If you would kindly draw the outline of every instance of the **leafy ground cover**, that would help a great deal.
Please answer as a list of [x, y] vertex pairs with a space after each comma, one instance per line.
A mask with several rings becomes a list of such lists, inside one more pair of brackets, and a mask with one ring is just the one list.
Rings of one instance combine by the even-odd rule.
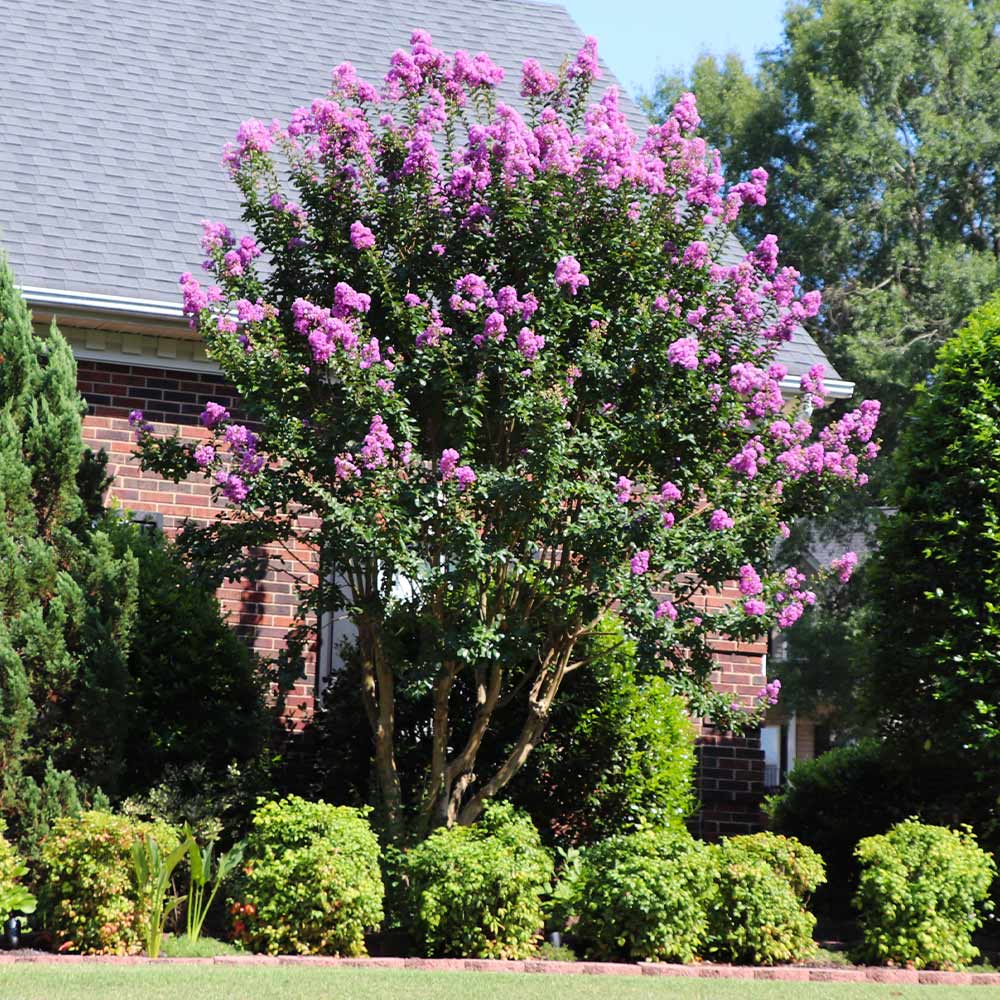
[[127, 967], [78, 964], [56, 965], [25, 963], [0, 968], [0, 996], [12, 1000], [165, 1000], [181, 996], [194, 1000], [232, 1000], [239, 997], [253, 997], [257, 1000], [318, 1000], [336, 996], [340, 1000], [469, 1000], [550, 1000], [554, 992], [570, 1000], [630, 1000], [637, 997], [652, 1000], [891, 1000], [915, 1000], [933, 993], [934, 1000], [956, 1000], [961, 995], [972, 999], [994, 993], [990, 988], [905, 986], [892, 985], [663, 979], [492, 973], [430, 972], [364, 969], [359, 970], [298, 967], [243, 967], [170, 965]]

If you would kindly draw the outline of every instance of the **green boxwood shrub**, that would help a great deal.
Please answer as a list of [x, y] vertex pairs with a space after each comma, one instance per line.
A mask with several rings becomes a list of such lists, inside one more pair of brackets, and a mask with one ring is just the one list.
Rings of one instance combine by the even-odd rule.
[[439, 830], [406, 853], [405, 870], [410, 884], [414, 926], [428, 955], [486, 958], [525, 958], [534, 951], [544, 920], [542, 897], [550, 891], [554, 865], [531, 820], [508, 803], [489, 803], [478, 823]]
[[163, 849], [172, 850], [179, 842], [176, 832], [163, 823], [148, 823], [101, 811], [88, 811], [77, 816], [55, 819], [50, 835], [43, 841], [41, 854], [40, 907], [41, 924], [51, 932], [55, 943], [60, 949], [92, 954], [135, 954], [142, 949], [143, 902], [137, 893], [131, 856], [132, 843], [151, 833]]
[[998, 871], [991, 855], [980, 849], [969, 827], [956, 830], [921, 823], [911, 818], [896, 825], [886, 834], [865, 838], [855, 850], [862, 869], [855, 904], [863, 937], [863, 958], [867, 961], [924, 968], [958, 968], [971, 962], [980, 952], [971, 944], [971, 934], [982, 924], [981, 912], [993, 908], [987, 896]]
[[766, 965], [792, 961], [807, 956], [814, 948], [812, 935], [816, 920], [806, 907], [809, 897], [825, 879], [823, 862], [818, 854], [797, 840], [769, 833], [732, 837], [714, 846], [718, 872], [715, 892], [709, 910], [709, 952], [716, 958], [739, 963]]
[[260, 806], [253, 815], [242, 875], [237, 881], [230, 903], [235, 938], [248, 949], [271, 954], [324, 954], [354, 956], [365, 954], [364, 932], [378, 926], [383, 916], [384, 890], [379, 865], [379, 845], [367, 819], [367, 811], [290, 797]]
[[707, 909], [713, 890], [715, 870], [712, 850], [682, 829], [646, 828], [631, 834], [613, 836], [585, 849], [567, 887], [561, 893], [574, 937], [591, 957], [602, 959], [630, 958], [688, 962], [700, 954], [707, 935]]

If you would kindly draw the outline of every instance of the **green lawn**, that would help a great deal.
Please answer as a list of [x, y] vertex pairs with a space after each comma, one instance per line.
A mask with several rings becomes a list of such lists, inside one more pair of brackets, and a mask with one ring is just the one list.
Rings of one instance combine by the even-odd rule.
[[403, 970], [272, 967], [175, 966], [145, 967], [114, 967], [94, 965], [59, 966], [27, 963], [0, 967], [0, 999], [7, 1000], [208, 1000], [456, 1000], [632, 1000], [869, 1000], [972, 1000], [1000, 996], [1000, 990], [988, 987], [908, 986], [637, 978], [491, 973], [437, 973]]

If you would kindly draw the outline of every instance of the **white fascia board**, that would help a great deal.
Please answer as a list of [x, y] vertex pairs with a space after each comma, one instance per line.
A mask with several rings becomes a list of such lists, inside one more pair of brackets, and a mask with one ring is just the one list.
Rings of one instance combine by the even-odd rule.
[[[841, 380], [824, 379], [825, 394], [827, 398], [837, 400], [850, 398], [854, 395], [855, 383]], [[780, 386], [783, 396], [790, 398], [801, 395], [800, 377], [790, 375], [781, 380]]]
[[21, 286], [20, 290], [28, 304], [53, 308], [73, 308], [105, 313], [124, 314], [140, 317], [154, 317], [160, 319], [183, 319], [182, 307], [177, 304], [145, 299], [114, 296], [93, 293], [52, 289], [30, 286]]

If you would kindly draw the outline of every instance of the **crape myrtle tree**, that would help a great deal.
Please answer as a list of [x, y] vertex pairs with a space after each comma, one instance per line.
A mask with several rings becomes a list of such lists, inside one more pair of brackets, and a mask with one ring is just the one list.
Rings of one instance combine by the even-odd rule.
[[[796, 271], [778, 266], [776, 239], [770, 235], [735, 265], [719, 262], [720, 246], [744, 204], [764, 201], [766, 173], [726, 189], [714, 154], [699, 136], [694, 98], [685, 94], [664, 122], [637, 139], [613, 89], [588, 104], [599, 71], [593, 39], [554, 76], [529, 59], [521, 83], [525, 115], [494, 96], [503, 72], [484, 54], [442, 53], [418, 30], [409, 51], [396, 51], [380, 91], [341, 64], [327, 96], [293, 112], [288, 124], [245, 121], [224, 154], [252, 233], [238, 238], [223, 223], [205, 222], [203, 244], [213, 284], [182, 274], [184, 308], [243, 400], [251, 427], [214, 403], [201, 416], [211, 441], [199, 443], [159, 436], [138, 412], [132, 415], [144, 464], [176, 479], [201, 471], [230, 505], [207, 535], [237, 573], [247, 547], [304, 541], [321, 556], [321, 574], [301, 584], [303, 625], [291, 638], [302, 649], [320, 612], [344, 612], [356, 626], [360, 684], [371, 731], [380, 810], [389, 837], [477, 819], [485, 802], [503, 791], [539, 741], [566, 675], [589, 666], [585, 640], [615, 608], [644, 672], [665, 676], [696, 710], [731, 728], [756, 717], [710, 689], [713, 634], [745, 641], [794, 622], [812, 597], [796, 569], [771, 565], [771, 545], [786, 522], [822, 507], [833, 492], [865, 481], [878, 403], [867, 403], [815, 434], [804, 410], [785, 412], [777, 349], [820, 305], [815, 291], [798, 297]], [[424, 698], [424, 766], [410, 788], [398, 770], [396, 698], [403, 688]], [[737, 578], [743, 598], [724, 610], [707, 610], [706, 594]], [[492, 748], [499, 712], [518, 714], [514, 735]], [[818, 368], [802, 380], [807, 397], [823, 396]]]

